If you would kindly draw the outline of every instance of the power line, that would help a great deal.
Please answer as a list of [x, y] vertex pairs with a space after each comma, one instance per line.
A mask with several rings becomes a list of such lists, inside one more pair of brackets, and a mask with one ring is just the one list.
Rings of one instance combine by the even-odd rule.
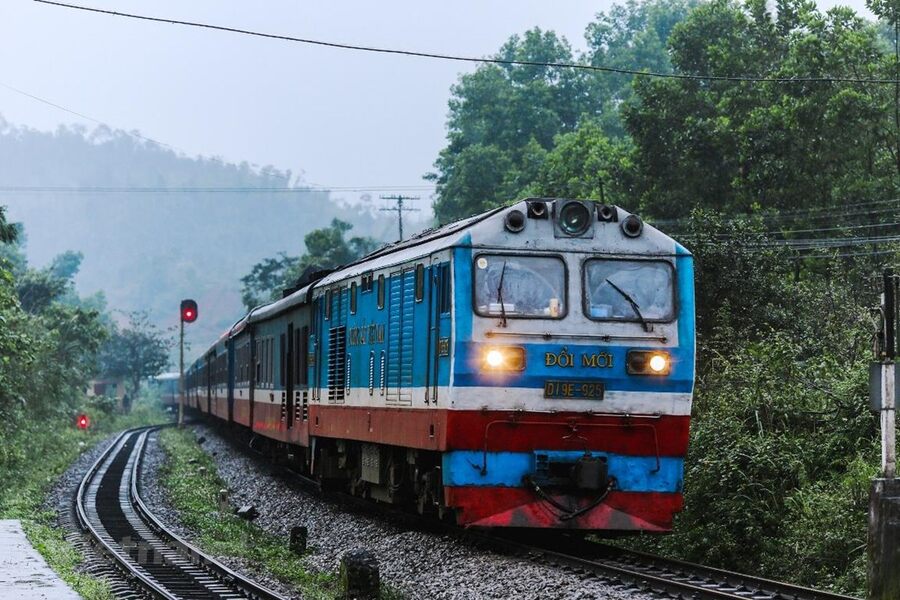
[[434, 186], [409, 186], [370, 186], [366, 187], [358, 186], [310, 187], [299, 186], [295, 187], [168, 187], [150, 186], [146, 187], [136, 186], [85, 186], [81, 187], [69, 186], [0, 186], [0, 193], [51, 193], [74, 194], [163, 193], [273, 193], [280, 194], [284, 193], [303, 194], [321, 192], [373, 192], [396, 191], [433, 191]]
[[[784, 248], [794, 250], [805, 250], [825, 248], [836, 248], [870, 244], [874, 245], [895, 242], [900, 242], [900, 234], [891, 236], [828, 238], [814, 238], [794, 240], [775, 240], [759, 242], [753, 242], [746, 244], [747, 248], [760, 250], [776, 248]], [[702, 241], [694, 240], [702, 245]], [[730, 238], [716, 240], [723, 241]]]
[[5, 83], [0, 82], [0, 86], [6, 89], [57, 109], [103, 126], [120, 131], [132, 137], [156, 144], [186, 155], [186, 153], [175, 147], [146, 136], [133, 132], [117, 129], [100, 120], [85, 114], [68, 108]]
[[427, 52], [357, 45], [268, 33], [237, 28], [115, 11], [46, 0], [33, 0], [38, 3], [77, 10], [146, 21], [187, 26], [227, 32], [338, 49], [472, 63], [558, 68], [672, 79], [712, 81], [786, 83], [843, 83], [898, 84], [898, 79], [847, 77], [807, 77], [793, 78], [740, 76], [702, 75], [657, 72], [578, 63], [571, 63], [513, 60], [497, 58], [482, 58]]
[[[774, 225], [781, 221], [787, 220], [794, 221], [804, 220], [813, 222], [825, 220], [835, 221], [852, 217], [872, 217], [876, 215], [895, 213], [900, 209], [900, 204], [888, 207], [875, 207], [865, 210], [838, 211], [840, 207], [835, 208], [835, 214], [811, 214], [805, 215], [797, 214], [785, 216], [776, 213], [769, 215], [760, 215], [758, 219], [769, 225]], [[648, 222], [656, 226], [661, 226], [672, 229], [689, 225], [692, 221], [686, 218], [682, 219], [654, 220], [647, 218]], [[724, 224], [734, 224], [751, 218], [755, 215], [744, 215], [723, 220]]]
[[804, 255], [800, 255], [788, 257], [789, 260], [825, 259], [826, 258], [830, 259], [839, 258], [870, 256], [893, 254], [900, 252], [900, 249], [894, 249], [892, 250], [875, 251], [865, 252], [856, 252], [832, 254]]
[[396, 212], [398, 217], [399, 231], [399, 241], [403, 242], [403, 212], [416, 212], [421, 209], [404, 207], [404, 200], [418, 200], [419, 197], [406, 196], [400, 195], [392, 195], [390, 196], [381, 196], [381, 199], [386, 200], [391, 200], [396, 202], [396, 207], [387, 207], [379, 209], [382, 211]]

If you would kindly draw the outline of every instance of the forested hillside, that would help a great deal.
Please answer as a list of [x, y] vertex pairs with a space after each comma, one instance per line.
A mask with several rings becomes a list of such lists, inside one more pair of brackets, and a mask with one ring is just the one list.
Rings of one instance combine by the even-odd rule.
[[[55, 255], [68, 250], [80, 251], [85, 256], [75, 283], [83, 295], [103, 291], [110, 311], [148, 310], [153, 321], [166, 328], [177, 323], [178, 300], [187, 296], [198, 300], [202, 317], [187, 331], [196, 348], [204, 347], [236, 319], [242, 310], [240, 278], [260, 259], [280, 252], [301, 253], [305, 235], [338, 217], [354, 225], [354, 233], [384, 241], [395, 235], [396, 222], [380, 213], [348, 206], [326, 192], [285, 191], [298, 184], [293, 174], [266, 167], [230, 164], [216, 158], [188, 158], [120, 131], [61, 128], [51, 133], [16, 127], [0, 119], [0, 205], [8, 206], [7, 219], [24, 224], [27, 255], [33, 266], [45, 267]], [[237, 189], [246, 191], [196, 192], [189, 188]], [[101, 190], [73, 192], [72, 188], [105, 188]], [[261, 188], [277, 191], [252, 191]]]

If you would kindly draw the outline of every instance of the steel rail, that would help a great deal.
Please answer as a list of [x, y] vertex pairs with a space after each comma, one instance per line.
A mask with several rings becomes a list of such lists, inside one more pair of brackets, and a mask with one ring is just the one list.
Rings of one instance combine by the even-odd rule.
[[[153, 597], [168, 600], [177, 600], [182, 597], [235, 598], [241, 597], [262, 600], [285, 600], [280, 596], [229, 568], [178, 537], [155, 517], [140, 497], [140, 473], [148, 435], [161, 426], [150, 426], [123, 431], [91, 466], [79, 484], [75, 499], [76, 515], [81, 526], [101, 548], [103, 553], [128, 577]], [[109, 497], [111, 489], [116, 492], [118, 505], [102, 507], [100, 503], [101, 490]], [[151, 551], [157, 561], [151, 567], [149, 562], [141, 563], [141, 555]], [[131, 529], [126, 537], [119, 540], [111, 529]], [[138, 550], [138, 559], [131, 557], [126, 545]], [[95, 507], [97, 517], [91, 515], [90, 506]], [[99, 481], [97, 474], [106, 467]], [[109, 514], [120, 510], [121, 515]]]
[[94, 542], [100, 545], [102, 553], [111, 560], [124, 573], [134, 578], [138, 584], [157, 598], [168, 600], [180, 600], [174, 596], [141, 571], [135, 568], [130, 558], [123, 554], [106, 534], [100, 523], [95, 523], [89, 518], [85, 504], [87, 489], [102, 466], [113, 453], [121, 450], [119, 447], [126, 438], [143, 428], [124, 430], [90, 467], [80, 483], [76, 493], [75, 504], [77, 518], [83, 529], [87, 531]]
[[668, 558], [634, 550], [627, 550], [607, 544], [595, 543], [599, 548], [606, 552], [617, 554], [620, 560], [624, 559], [644, 564], [651, 563], [658, 568], [673, 572], [679, 571], [713, 580], [717, 580], [731, 586], [751, 588], [777, 599], [804, 600], [858, 600], [853, 597], [824, 590], [819, 590], [802, 586], [694, 563], [677, 559]]
[[817, 590], [787, 583], [622, 548], [603, 543], [568, 537], [522, 543], [502, 533], [498, 536], [490, 535], [486, 537], [500, 540], [500, 545], [542, 560], [563, 565], [579, 572], [589, 571], [602, 576], [610, 576], [638, 586], [643, 585], [652, 591], [680, 598], [726, 600], [857, 600], [852, 597], [823, 590]]
[[260, 600], [284, 600], [284, 598], [226, 566], [179, 537], [162, 523], [147, 507], [140, 495], [140, 472], [146, 448], [146, 432], [141, 438], [136, 449], [137, 457], [132, 466], [131, 491], [131, 502], [141, 519], [156, 533], [182, 554], [216, 574], [220, 580], [227, 581], [230, 586], [238, 588], [249, 597]]

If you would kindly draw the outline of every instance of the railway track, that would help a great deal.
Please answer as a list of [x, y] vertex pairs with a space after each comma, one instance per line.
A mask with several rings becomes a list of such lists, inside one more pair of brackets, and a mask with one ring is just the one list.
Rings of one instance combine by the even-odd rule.
[[79, 486], [76, 496], [76, 513], [80, 524], [105, 556], [115, 564], [134, 584], [151, 597], [172, 600], [183, 598], [219, 600], [245, 598], [257, 600], [285, 600], [278, 595], [232, 570], [179, 538], [153, 516], [141, 499], [139, 492], [139, 471], [147, 437], [156, 428], [150, 427], [124, 431], [90, 468]]
[[615, 581], [668, 598], [713, 600], [858, 600], [853, 597], [706, 566], [625, 549], [619, 547], [568, 536], [559, 536], [523, 541], [521, 534], [487, 535], [488, 540], [497, 542], [508, 550], [535, 560], [564, 568], [578, 575], [592, 575]]

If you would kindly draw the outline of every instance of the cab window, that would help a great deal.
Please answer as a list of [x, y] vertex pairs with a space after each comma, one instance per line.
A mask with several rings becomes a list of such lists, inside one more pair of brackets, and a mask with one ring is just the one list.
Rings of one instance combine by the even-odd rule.
[[655, 260], [591, 259], [586, 261], [584, 269], [584, 301], [586, 316], [596, 320], [641, 321], [671, 321], [674, 317], [674, 270], [670, 262]]
[[510, 318], [536, 318], [559, 319], [565, 316], [567, 310], [566, 291], [566, 266], [561, 258], [552, 256], [481, 254], [474, 259], [474, 300], [476, 313], [483, 316], [496, 316]]

